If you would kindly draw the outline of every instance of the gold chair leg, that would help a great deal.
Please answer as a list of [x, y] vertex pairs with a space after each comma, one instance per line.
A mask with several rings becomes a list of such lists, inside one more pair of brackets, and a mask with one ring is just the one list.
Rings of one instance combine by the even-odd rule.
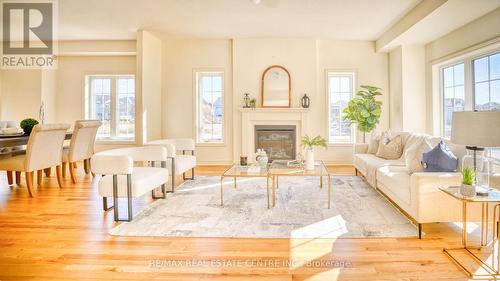
[[59, 188], [63, 188], [62, 184], [61, 169], [61, 165], [57, 165], [59, 166], [56, 166], [56, 174], [59, 187]]
[[12, 171], [7, 171], [7, 175], [8, 185], [12, 185], [13, 183], [13, 175]]
[[66, 178], [66, 162], [63, 162], [62, 165], [62, 177], [65, 178]]
[[40, 188], [42, 181], [42, 170], [38, 170], [37, 173], [37, 184]]
[[73, 163], [69, 163], [69, 170], [70, 172], [71, 180], [73, 184], [76, 183], [75, 176], [75, 172], [76, 164], [74, 161]]
[[32, 186], [33, 188], [33, 172], [27, 172], [25, 173], [26, 177], [27, 186], [30, 197], [33, 197]]
[[16, 184], [19, 185], [21, 184], [21, 172], [17, 172], [16, 170], [15, 175]]
[[85, 174], [89, 175], [88, 174], [90, 173], [89, 162], [90, 162], [89, 159], [84, 159], [84, 168]]
[[88, 159], [88, 164], [89, 170], [92, 176], [95, 177], [95, 173], [93, 172], [92, 171], [91, 158]]

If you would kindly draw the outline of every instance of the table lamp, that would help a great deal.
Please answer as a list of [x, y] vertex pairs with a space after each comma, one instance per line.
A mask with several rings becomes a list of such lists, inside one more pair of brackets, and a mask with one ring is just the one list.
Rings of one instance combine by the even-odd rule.
[[465, 145], [467, 150], [472, 152], [472, 156], [465, 156], [462, 162], [462, 167], [468, 166], [467, 159], [472, 158], [472, 167], [476, 173], [476, 186], [489, 186], [489, 163], [487, 159], [482, 153], [478, 156], [478, 152], [484, 151], [484, 148], [491, 147], [500, 147], [500, 111], [463, 111], [461, 112], [453, 112], [451, 134], [451, 142], [456, 144]]

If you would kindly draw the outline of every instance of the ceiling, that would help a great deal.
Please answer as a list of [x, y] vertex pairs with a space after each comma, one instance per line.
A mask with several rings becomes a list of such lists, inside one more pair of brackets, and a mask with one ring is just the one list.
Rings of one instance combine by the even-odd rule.
[[163, 37], [231, 38], [262, 37], [306, 37], [345, 40], [375, 40], [416, 5], [421, 1], [417, 0], [260, 0], [259, 4], [255, 4], [258, 0], [64, 0], [59, 2], [59, 20], [58, 31], [60, 40], [89, 40], [134, 39], [138, 29], [150, 30]]

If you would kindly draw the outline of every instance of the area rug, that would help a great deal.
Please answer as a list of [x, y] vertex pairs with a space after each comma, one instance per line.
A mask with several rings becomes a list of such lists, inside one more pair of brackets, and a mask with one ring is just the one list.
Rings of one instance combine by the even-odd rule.
[[267, 209], [267, 199], [264, 179], [252, 178], [240, 178], [237, 182], [237, 188], [233, 189], [233, 179], [226, 179], [224, 183], [224, 207], [220, 206], [220, 177], [208, 176], [199, 176], [193, 181], [187, 182], [172, 194], [168, 194], [166, 199], [157, 200], [146, 207], [135, 216], [132, 222], [123, 223], [111, 230], [109, 234], [124, 236], [210, 237], [269, 238], [352, 238], [375, 237], [412, 237], [418, 234], [414, 225], [380, 194], [359, 177], [351, 176], [333, 176], [331, 181], [332, 191], [332, 202], [331, 209], [327, 209], [327, 199], [326, 176], [323, 189], [319, 189], [319, 177], [281, 177], [276, 195], [276, 207]]

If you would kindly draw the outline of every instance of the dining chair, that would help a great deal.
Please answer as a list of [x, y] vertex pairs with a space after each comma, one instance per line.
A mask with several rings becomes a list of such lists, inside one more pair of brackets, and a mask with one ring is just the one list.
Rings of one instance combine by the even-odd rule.
[[59, 187], [62, 188], [61, 168], [62, 160], [63, 143], [65, 138], [66, 132], [70, 126], [66, 124], [39, 124], [34, 126], [30, 135], [27, 145], [26, 154], [18, 155], [8, 158], [0, 160], [0, 170], [9, 172], [16, 171], [16, 176], [24, 171], [26, 178], [26, 183], [30, 197], [33, 197], [33, 188], [34, 172], [37, 171], [38, 185], [41, 185], [41, 174], [42, 170], [56, 166], [56, 173]]
[[69, 147], [64, 147], [62, 157], [62, 175], [64, 179], [66, 176], [66, 165], [68, 165], [72, 183], [76, 183], [75, 170], [77, 161], [84, 161], [85, 172], [87, 175], [90, 171], [90, 160], [94, 153], [94, 148], [97, 132], [102, 123], [101, 121], [93, 120], [77, 120], [75, 123], [74, 129]]

